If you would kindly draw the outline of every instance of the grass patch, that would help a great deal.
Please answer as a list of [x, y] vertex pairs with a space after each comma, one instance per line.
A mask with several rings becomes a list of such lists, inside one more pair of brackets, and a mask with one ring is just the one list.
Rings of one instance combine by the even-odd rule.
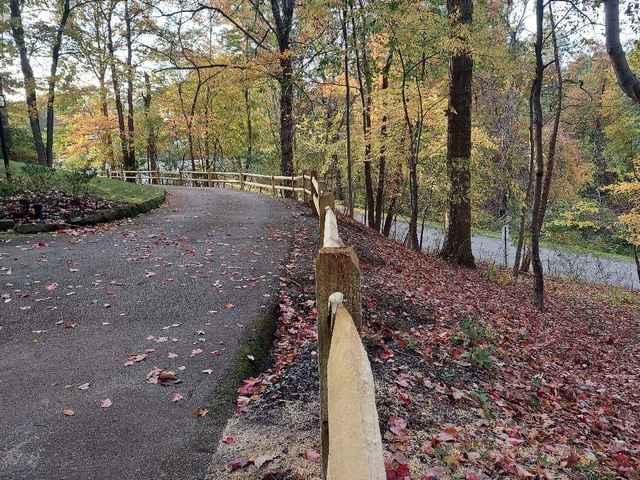
[[106, 200], [121, 201], [134, 204], [142, 203], [149, 200], [156, 198], [162, 190], [159, 188], [120, 181], [107, 178], [94, 178], [88, 183], [87, 188], [88, 193], [97, 196]]
[[134, 205], [138, 205], [156, 199], [163, 194], [161, 189], [154, 187], [121, 181], [108, 178], [97, 177], [95, 172], [88, 170], [81, 170], [51, 169], [34, 164], [30, 164], [19, 162], [12, 162], [10, 167], [13, 178], [10, 183], [4, 178], [0, 179], [0, 197], [29, 191], [35, 194], [56, 190], [76, 196], [92, 196], [108, 201], [124, 202]]

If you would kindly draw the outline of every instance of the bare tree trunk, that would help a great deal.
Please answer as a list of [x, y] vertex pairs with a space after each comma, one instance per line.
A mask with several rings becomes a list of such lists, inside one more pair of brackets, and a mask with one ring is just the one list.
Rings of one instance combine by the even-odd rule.
[[[384, 208], [384, 191], [385, 179], [387, 126], [388, 118], [385, 111], [382, 118], [382, 122], [380, 130], [381, 142], [379, 161], [377, 195], [375, 205], [375, 230], [381, 231]], [[381, 90], [383, 91], [389, 88], [389, 74], [392, 64], [394, 46], [390, 45], [386, 61], [381, 76]]]
[[520, 264], [525, 234], [527, 217], [530, 208], [531, 194], [533, 182], [534, 158], [535, 154], [534, 133], [533, 95], [535, 83], [532, 83], [529, 99], [529, 137], [530, 151], [528, 175], [525, 199], [522, 207], [517, 247], [514, 261], [513, 276], [517, 277], [520, 271]]
[[640, 80], [630, 68], [620, 41], [619, 10], [619, 0], [604, 0], [606, 43], [606, 48], [615, 71], [618, 83], [623, 92], [636, 103], [640, 103]]
[[345, 111], [346, 133], [347, 176], [348, 186], [348, 213], [350, 218], [353, 218], [354, 214], [353, 174], [352, 169], [352, 156], [351, 133], [351, 93], [349, 69], [349, 47], [347, 25], [348, 0], [344, 0], [342, 12], [342, 32], [344, 44], [344, 71], [346, 91], [345, 92]]
[[382, 232], [384, 236], [388, 238], [391, 232], [391, 229], [393, 225], [393, 220], [394, 218], [397, 200], [397, 196], [393, 195], [391, 198], [387, 212]]
[[[446, 238], [441, 253], [442, 257], [454, 263], [474, 268], [475, 263], [472, 251], [471, 238], [470, 167], [471, 145], [471, 116], [473, 60], [468, 46], [465, 51], [457, 52], [451, 56], [449, 67], [449, 91], [447, 165], [450, 186], [449, 197], [449, 221]], [[453, 28], [472, 24], [473, 0], [448, 0], [448, 14]], [[465, 43], [468, 39], [460, 38]]]
[[99, 90], [101, 109], [101, 113], [106, 125], [101, 133], [101, 139], [104, 146], [106, 155], [103, 164], [103, 170], [107, 162], [113, 168], [114, 162], [114, 154], [111, 133], [111, 129], [109, 125], [109, 119], [107, 95], [107, 90], [105, 82], [105, 70], [101, 70], [99, 77]]
[[541, 204], [541, 210], [539, 216], [539, 227], [542, 228], [548, 204], [555, 165], [557, 142], [563, 103], [563, 79], [557, 37], [555, 21], [551, 3], [549, 3], [549, 15], [552, 32], [551, 32], [557, 87], [557, 100], [555, 108], [553, 124], [549, 139], [547, 159]]
[[107, 49], [109, 56], [109, 62], [111, 73], [114, 96], [118, 121], [119, 134], [122, 157], [122, 163], [125, 169], [130, 169], [130, 163], [128, 154], [129, 150], [124, 117], [124, 110], [121, 97], [119, 76], [116, 65], [115, 51], [113, 41], [112, 18], [113, 8], [116, 7], [112, 4], [107, 6], [108, 8], [107, 12], [103, 12], [107, 27]]
[[129, 0], [125, 0], [124, 4], [125, 12], [125, 17], [126, 35], [125, 35], [127, 50], [126, 68], [127, 90], [127, 143], [129, 168], [136, 171], [137, 167], [135, 149], [135, 137], [133, 91], [134, 69], [132, 63], [132, 38], [131, 17], [129, 9]]
[[539, 248], [540, 238], [540, 214], [541, 210], [544, 170], [544, 164], [542, 144], [543, 117], [541, 99], [541, 94], [544, 71], [543, 58], [543, 21], [544, 7], [543, 0], [536, 0], [536, 23], [537, 27], [536, 34], [535, 51], [536, 63], [533, 95], [535, 158], [536, 169], [534, 195], [532, 211], [531, 232], [531, 257], [534, 275], [534, 301], [539, 310], [544, 310], [544, 280]]
[[637, 272], [638, 278], [640, 282], [640, 255], [638, 251], [639, 249], [637, 245], [634, 245], [634, 256]]
[[155, 172], [158, 168], [157, 163], [157, 154], [156, 135], [154, 127], [152, 123], [151, 114], [151, 107], [152, 99], [151, 84], [149, 74], [145, 72], [144, 76], [145, 84], [145, 93], [143, 97], [146, 126], [147, 132], [147, 156], [149, 169]]
[[37, 104], [36, 87], [36, 83], [33, 71], [30, 62], [24, 36], [24, 30], [22, 21], [20, 0], [9, 0], [11, 19], [10, 23], [13, 37], [15, 44], [20, 56], [21, 67], [24, 79], [24, 84], [29, 120], [33, 138], [33, 142], [37, 157], [38, 164], [47, 166], [47, 158], [45, 146], [43, 142], [42, 134], [39, 117], [39, 112]]
[[366, 209], [368, 213], [367, 218], [367, 223], [370, 228], [375, 228], [375, 210], [372, 175], [371, 168], [372, 156], [371, 133], [371, 117], [372, 101], [371, 97], [372, 83], [371, 73], [366, 52], [367, 47], [366, 42], [366, 24], [362, 28], [362, 45], [358, 45], [357, 34], [357, 30], [354, 17], [353, 4], [353, 0], [349, 0], [352, 27], [353, 43], [356, 59], [356, 67], [358, 78], [360, 95], [362, 107], [362, 122], [364, 141], [364, 167], [365, 195]]
[[48, 81], [47, 113], [46, 122], [46, 149], [47, 165], [51, 167], [53, 164], [53, 146], [55, 122], [54, 118], [55, 90], [57, 78], [57, 72], [63, 36], [67, 21], [70, 15], [70, 0], [64, 0], [60, 22], [57, 28], [52, 49], [52, 57], [50, 73]]
[[246, 115], [247, 139], [247, 157], [245, 163], [245, 170], [249, 171], [252, 164], [253, 156], [253, 136], [252, 115], [251, 108], [250, 93], [249, 88], [245, 87], [244, 90], [244, 95]]
[[[5, 175], [7, 180], [10, 180], [11, 176], [10, 168], [11, 152], [11, 141], [9, 137], [9, 129], [8, 116], [5, 108], [0, 108], [0, 146], [5, 169]], [[3, 79], [1, 74], [0, 76], [0, 96], [4, 95], [3, 84]]]
[[[279, 76], [280, 90], [280, 139], [281, 161], [281, 173], [285, 176], [293, 176], [294, 164], [294, 152], [293, 148], [295, 123], [293, 112], [294, 97], [293, 70], [293, 63], [290, 40], [296, 1], [292, 0], [271, 0], [272, 13], [274, 18], [276, 36], [278, 41], [279, 59], [281, 71]], [[285, 192], [286, 196], [292, 196], [292, 192]]]

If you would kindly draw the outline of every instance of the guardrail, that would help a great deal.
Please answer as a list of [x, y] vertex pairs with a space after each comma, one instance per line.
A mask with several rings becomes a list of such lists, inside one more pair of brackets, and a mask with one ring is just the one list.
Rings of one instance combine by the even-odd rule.
[[[199, 188], [218, 185], [237, 187], [242, 190], [248, 187], [269, 190], [275, 195], [280, 191], [303, 193], [304, 201], [312, 206], [319, 219], [321, 247], [315, 261], [316, 301], [318, 316], [318, 347], [319, 357], [322, 478], [332, 480], [386, 480], [379, 422], [375, 401], [375, 388], [370, 364], [359, 334], [362, 324], [361, 290], [361, 274], [358, 257], [353, 247], [345, 245], [339, 234], [333, 194], [324, 192], [324, 184], [314, 172], [292, 177], [263, 175], [238, 172], [190, 172], [126, 171], [114, 172], [108, 176], [125, 180], [133, 179], [141, 183], [189, 186]], [[267, 179], [270, 183], [259, 183], [260, 179]]]

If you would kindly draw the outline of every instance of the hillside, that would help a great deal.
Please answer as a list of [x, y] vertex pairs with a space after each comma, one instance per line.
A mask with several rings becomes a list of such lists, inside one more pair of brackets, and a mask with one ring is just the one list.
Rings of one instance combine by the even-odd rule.
[[[637, 292], [549, 280], [546, 313], [539, 313], [531, 304], [529, 277], [514, 283], [506, 272], [481, 267], [474, 271], [452, 267], [436, 258], [410, 251], [343, 217], [339, 226], [344, 241], [357, 249], [363, 272], [364, 341], [372, 363], [389, 479], [564, 478], [576, 479], [638, 478], [640, 443], [640, 394], [634, 384], [640, 369], [640, 296]], [[214, 460], [210, 478], [317, 478], [317, 381], [315, 347], [312, 258], [315, 246], [305, 239], [316, 237], [312, 226], [299, 230], [294, 255], [288, 266], [290, 275], [282, 280], [280, 317], [271, 368], [257, 378], [246, 380], [239, 390], [238, 413], [229, 424]]]

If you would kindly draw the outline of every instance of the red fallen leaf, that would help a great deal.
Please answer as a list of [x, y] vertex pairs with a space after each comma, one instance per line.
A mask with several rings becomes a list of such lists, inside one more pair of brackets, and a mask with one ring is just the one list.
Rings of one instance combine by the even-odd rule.
[[394, 357], [394, 355], [392, 351], [385, 346], [387, 345], [382, 345], [380, 350], [378, 354], [378, 356], [382, 361], [386, 361], [393, 357]]
[[109, 398], [102, 400], [100, 403], [100, 407], [104, 409], [108, 408], [112, 406], [112, 402]]
[[396, 378], [395, 383], [399, 386], [400, 386], [404, 388], [410, 388], [412, 385], [412, 379], [410, 374], [406, 373], [402, 373]]
[[46, 290], [50, 292], [51, 292], [57, 289], [59, 285], [58, 283], [54, 282], [48, 285], [47, 284]]
[[190, 357], [194, 357], [202, 353], [203, 351], [202, 349], [198, 348], [197, 349], [193, 349], [190, 355]]
[[395, 416], [391, 416], [388, 421], [389, 430], [395, 435], [400, 435], [404, 433], [407, 427], [407, 423], [405, 419]]
[[171, 402], [177, 402], [183, 399], [184, 398], [179, 392], [175, 392], [171, 397]]
[[166, 370], [161, 370], [158, 375], [158, 379], [161, 383], [162, 382], [172, 381], [177, 379], [176, 375], [174, 371]]
[[243, 380], [244, 385], [238, 388], [238, 393], [243, 396], [247, 396], [252, 395], [254, 391], [257, 383], [259, 383], [259, 380], [254, 378], [251, 378]]
[[234, 307], [236, 305], [229, 303], [225, 304], [224, 303], [224, 308], [226, 309], [230, 309]]
[[223, 436], [222, 442], [228, 445], [236, 444], [235, 443], [236, 441], [234, 437], [232, 436], [225, 436], [224, 438]]
[[205, 408], [195, 408], [192, 413], [194, 417], [203, 417], [207, 415], [208, 415], [209, 410]]
[[458, 438], [459, 434], [458, 430], [453, 426], [451, 426], [446, 428], [438, 434], [435, 438], [440, 442], [447, 442], [454, 441]]
[[251, 460], [243, 457], [241, 457], [233, 460], [228, 464], [228, 468], [229, 467], [231, 472], [233, 472], [237, 470], [245, 468], [253, 463]]
[[64, 409], [63, 411], [63, 415], [66, 416], [74, 416], [75, 414], [74, 410], [70, 409]]
[[306, 449], [304, 453], [304, 456], [306, 460], [314, 463], [319, 463], [320, 461], [320, 454], [317, 450], [313, 449], [309, 448], [311, 449]]

